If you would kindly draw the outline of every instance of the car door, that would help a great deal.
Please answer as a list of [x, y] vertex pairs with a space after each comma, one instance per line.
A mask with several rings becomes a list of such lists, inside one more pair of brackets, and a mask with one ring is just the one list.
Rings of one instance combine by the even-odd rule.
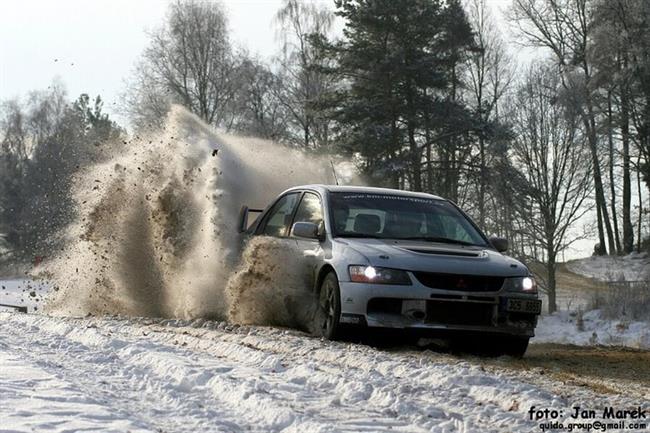
[[[319, 195], [313, 192], [307, 191], [303, 194], [292, 221], [292, 225], [298, 222], [309, 222], [315, 224], [320, 228], [319, 232], [324, 233], [324, 224], [322, 200]], [[316, 275], [319, 265], [323, 258], [323, 250], [321, 246], [321, 242], [317, 239], [308, 239], [295, 236], [290, 231], [290, 239], [294, 240], [298, 249], [301, 251], [306, 268], [306, 276], [309, 281], [315, 281]]]

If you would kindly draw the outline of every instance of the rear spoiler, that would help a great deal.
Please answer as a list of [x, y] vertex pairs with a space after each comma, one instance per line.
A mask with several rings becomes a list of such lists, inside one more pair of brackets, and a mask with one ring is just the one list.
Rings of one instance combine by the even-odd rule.
[[252, 212], [255, 213], [262, 213], [265, 209], [255, 209], [249, 208], [245, 205], [240, 209], [239, 221], [238, 232], [243, 233], [247, 231], [249, 227], [248, 220], [248, 214]]

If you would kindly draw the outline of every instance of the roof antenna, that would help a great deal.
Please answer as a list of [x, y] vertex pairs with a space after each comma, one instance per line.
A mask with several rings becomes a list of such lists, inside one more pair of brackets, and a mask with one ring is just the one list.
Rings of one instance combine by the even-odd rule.
[[335, 169], [334, 165], [332, 160], [330, 160], [330, 162], [334, 178], [336, 185], [339, 186], [339, 184]]

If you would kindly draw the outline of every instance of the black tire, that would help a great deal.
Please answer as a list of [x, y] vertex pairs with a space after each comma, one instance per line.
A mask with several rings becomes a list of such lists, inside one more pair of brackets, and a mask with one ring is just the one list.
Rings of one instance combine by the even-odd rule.
[[340, 290], [337, 276], [333, 271], [326, 275], [321, 284], [319, 292], [318, 303], [318, 310], [314, 317], [313, 329], [315, 334], [330, 340], [334, 340], [341, 337], [341, 330], [340, 322], [341, 306]]
[[450, 341], [451, 351], [458, 354], [467, 354], [490, 357], [497, 357], [505, 355], [517, 358], [522, 358], [526, 352], [529, 342], [529, 337], [525, 337], [502, 335], [497, 336], [493, 335], [469, 335], [465, 336], [457, 336]]
[[530, 337], [518, 337], [510, 336], [508, 337], [501, 337], [497, 339], [495, 349], [500, 353], [498, 354], [506, 355], [517, 358], [522, 358], [526, 352], [529, 342]]

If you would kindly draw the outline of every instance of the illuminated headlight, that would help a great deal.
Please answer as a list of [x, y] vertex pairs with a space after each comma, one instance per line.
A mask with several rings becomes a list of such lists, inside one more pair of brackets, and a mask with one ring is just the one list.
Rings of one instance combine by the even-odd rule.
[[537, 285], [533, 277], [517, 277], [515, 278], [506, 278], [504, 284], [505, 289], [510, 292], [514, 292], [537, 293]]
[[351, 265], [349, 269], [350, 280], [353, 282], [368, 283], [383, 284], [410, 285], [412, 284], [410, 279], [405, 271], [392, 269], [369, 266]]

